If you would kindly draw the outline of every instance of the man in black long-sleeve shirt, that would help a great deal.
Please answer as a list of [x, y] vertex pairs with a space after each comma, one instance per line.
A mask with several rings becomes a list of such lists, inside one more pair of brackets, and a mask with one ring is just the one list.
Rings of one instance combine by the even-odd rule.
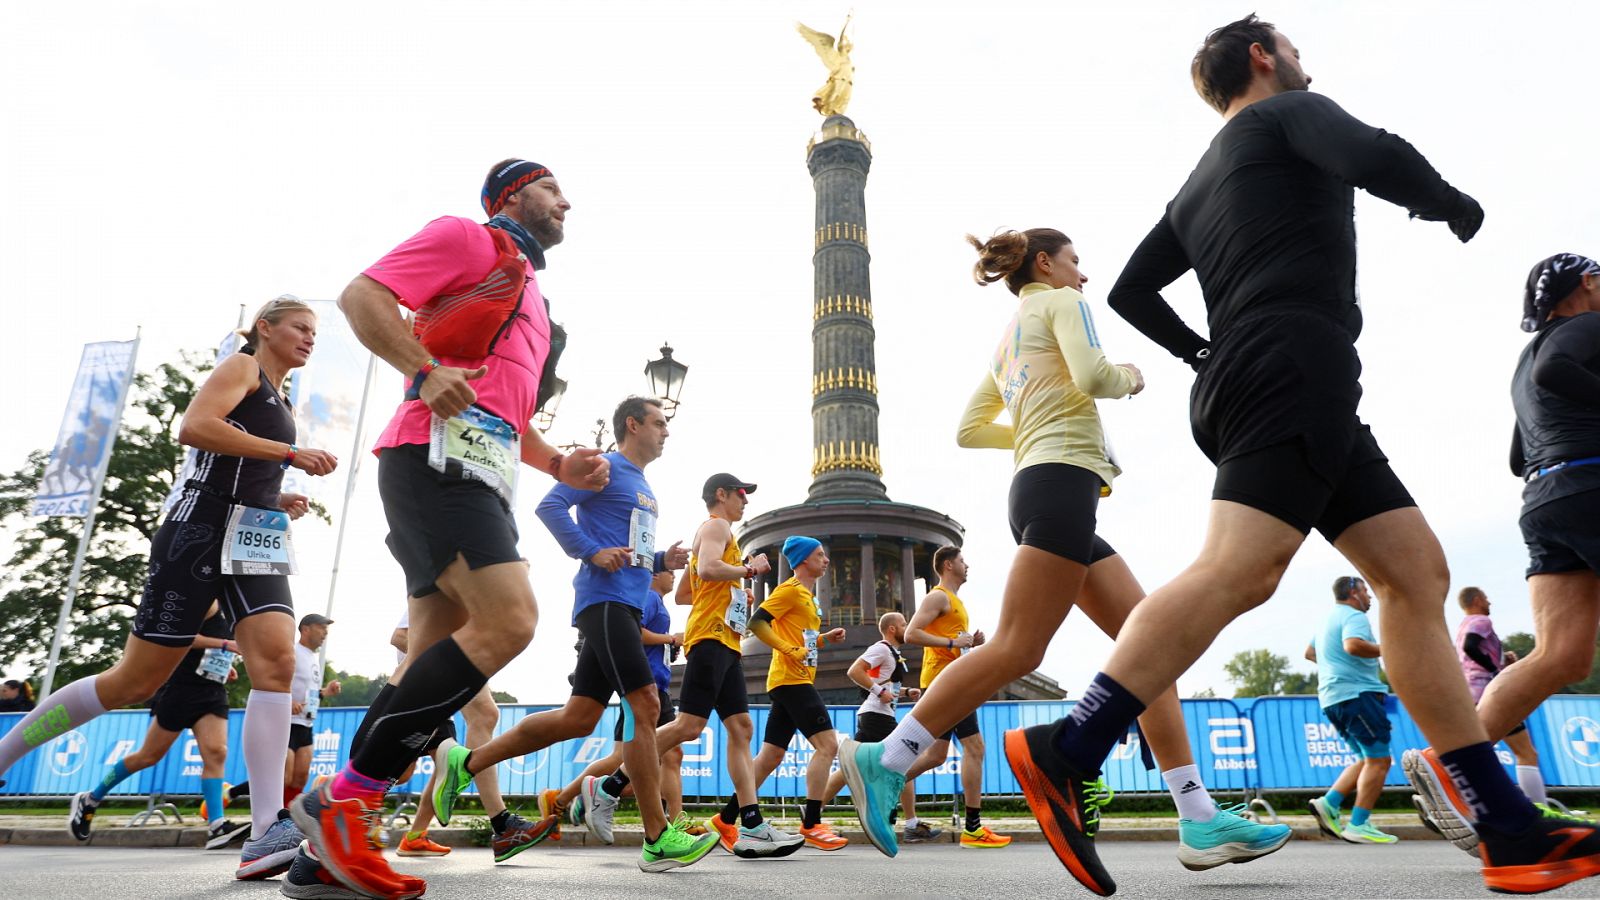
[[[1190, 420], [1198, 445], [1219, 465], [1206, 541], [1200, 557], [1175, 580], [1142, 601], [1120, 634], [1113, 655], [1058, 733], [1027, 731], [1007, 744], [1030, 758], [1010, 764], [1024, 785], [1048, 778], [1064, 802], [1029, 804], [1063, 836], [1051, 844], [1074, 877], [1101, 894], [1115, 890], [1092, 847], [1097, 798], [1077, 785], [1089, 781], [1134, 717], [1193, 664], [1231, 620], [1268, 599], [1312, 527], [1322, 532], [1380, 595], [1391, 683], [1434, 748], [1415, 763], [1441, 804], [1454, 799], [1468, 812], [1457, 845], [1484, 843], [1484, 877], [1489, 886], [1522, 892], [1546, 890], [1600, 871], [1600, 829], [1541, 817], [1498, 764], [1459, 672], [1442, 613], [1449, 575], [1441, 547], [1358, 414], [1360, 365], [1354, 347], [1361, 320], [1356, 298], [1353, 189], [1360, 186], [1428, 221], [1444, 221], [1463, 242], [1474, 236], [1483, 218], [1477, 202], [1448, 185], [1406, 141], [1356, 120], [1325, 97], [1312, 95], [1295, 46], [1252, 15], [1211, 33], [1191, 67], [1197, 91], [1227, 120], [1195, 170], [1136, 253], [1110, 296], [1110, 305], [1148, 336], [1198, 369]], [[1191, 268], [1198, 274], [1207, 307], [1210, 341], [1185, 325], [1158, 292]]]

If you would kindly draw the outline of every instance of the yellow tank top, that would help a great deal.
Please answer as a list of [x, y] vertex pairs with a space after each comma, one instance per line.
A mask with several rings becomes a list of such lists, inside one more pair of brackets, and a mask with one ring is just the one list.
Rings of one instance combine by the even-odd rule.
[[[964, 604], [954, 592], [941, 587], [935, 589], [946, 593], [950, 601], [948, 610], [933, 621], [925, 630], [940, 638], [953, 639], [969, 628], [968, 614]], [[923, 689], [928, 688], [943, 669], [961, 655], [962, 648], [924, 647], [920, 682]]]
[[[699, 577], [697, 560], [691, 557], [687, 575], [693, 600], [685, 634], [685, 648], [691, 650], [696, 643], [705, 640], [717, 640], [736, 652], [740, 652], [742, 636], [731, 628], [727, 621], [732, 591], [741, 588], [740, 581], [708, 581]], [[729, 540], [721, 559], [724, 563], [736, 566], [741, 564], [743, 555], [736, 538], [730, 533]], [[745, 622], [750, 612], [747, 597], [745, 611]]]

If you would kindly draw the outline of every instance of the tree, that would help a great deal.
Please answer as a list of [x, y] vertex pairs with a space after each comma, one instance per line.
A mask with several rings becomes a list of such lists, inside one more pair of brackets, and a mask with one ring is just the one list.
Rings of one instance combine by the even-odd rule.
[[[1600, 641], [1597, 641], [1596, 653], [1591, 665], [1589, 676], [1585, 680], [1564, 686], [1558, 693], [1571, 694], [1600, 694]], [[1502, 649], [1514, 651], [1519, 658], [1525, 658], [1533, 652], [1535, 640], [1531, 634], [1518, 632], [1507, 636], [1502, 641]]]
[[1315, 673], [1309, 676], [1289, 671], [1289, 659], [1265, 649], [1239, 652], [1225, 664], [1224, 668], [1229, 680], [1236, 688], [1235, 697], [1245, 698], [1281, 694], [1290, 694], [1314, 692], [1316, 687]]

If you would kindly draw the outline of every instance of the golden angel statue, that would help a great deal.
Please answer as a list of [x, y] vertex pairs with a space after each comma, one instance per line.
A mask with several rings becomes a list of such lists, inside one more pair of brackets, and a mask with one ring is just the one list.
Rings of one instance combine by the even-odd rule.
[[846, 34], [850, 19], [848, 17], [837, 39], [827, 34], [817, 31], [797, 22], [797, 30], [812, 46], [829, 71], [828, 79], [813, 98], [813, 106], [822, 116], [843, 115], [850, 100], [853, 81], [854, 67], [849, 57], [852, 46]]

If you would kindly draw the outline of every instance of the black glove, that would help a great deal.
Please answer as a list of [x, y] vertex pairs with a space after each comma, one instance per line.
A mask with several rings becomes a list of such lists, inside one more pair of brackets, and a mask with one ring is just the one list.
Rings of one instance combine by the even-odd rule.
[[1484, 219], [1484, 211], [1475, 199], [1463, 193], [1461, 197], [1461, 203], [1456, 213], [1448, 221], [1448, 226], [1461, 242], [1465, 243], [1471, 240], [1481, 227]]

